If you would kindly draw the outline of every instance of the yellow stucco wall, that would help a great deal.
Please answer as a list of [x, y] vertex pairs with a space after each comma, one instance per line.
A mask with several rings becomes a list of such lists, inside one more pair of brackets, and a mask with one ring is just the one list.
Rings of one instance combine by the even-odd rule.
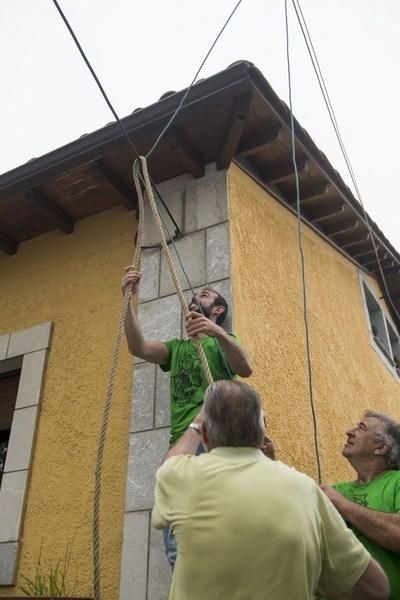
[[[94, 463], [108, 373], [121, 302], [120, 284], [121, 270], [132, 258], [135, 228], [134, 214], [120, 207], [79, 222], [74, 233], [66, 236], [59, 232], [53, 232], [22, 244], [16, 256], [0, 256], [0, 334], [22, 329], [50, 320], [54, 322], [53, 338], [46, 372], [39, 425], [25, 515], [22, 547], [18, 569], [18, 585], [22, 574], [31, 578], [40, 553], [43, 569], [63, 558], [68, 544], [72, 544], [71, 581], [77, 580], [79, 594], [92, 594], [92, 508]], [[111, 416], [108, 440], [105, 453], [102, 525], [103, 573], [103, 598], [117, 600], [119, 585], [129, 420], [129, 395], [132, 373], [130, 360], [124, 344]], [[19, 594], [17, 588], [0, 588], [0, 596]]]
[[[280, 458], [315, 477], [316, 471], [308, 393], [301, 281], [296, 218], [236, 166], [232, 166], [228, 174], [233, 297], [235, 310], [235, 329], [253, 358], [254, 373], [251, 382], [262, 394], [269, 419], [270, 431], [277, 442]], [[341, 455], [346, 429], [358, 420], [363, 410], [367, 408], [386, 411], [400, 420], [400, 386], [371, 346], [357, 268], [308, 228], [303, 227], [308, 294], [313, 380], [323, 478], [325, 482], [337, 481], [351, 475], [351, 470]]]

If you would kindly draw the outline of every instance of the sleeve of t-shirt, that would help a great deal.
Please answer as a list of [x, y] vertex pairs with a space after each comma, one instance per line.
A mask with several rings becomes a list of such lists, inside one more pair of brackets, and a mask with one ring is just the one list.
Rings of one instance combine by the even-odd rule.
[[182, 476], [182, 471], [185, 471], [185, 466], [191, 456], [187, 455], [182, 455], [169, 458], [157, 471], [156, 475], [155, 492], [155, 501], [152, 513], [152, 526], [158, 529], [164, 528], [170, 525], [171, 521], [171, 508], [174, 504], [174, 495], [179, 493], [179, 482], [185, 479], [184, 474]]
[[400, 513], [400, 472], [397, 472], [398, 476], [395, 483], [394, 488], [394, 500], [393, 498], [394, 506], [394, 512], [396, 513]]
[[350, 591], [366, 570], [370, 560], [370, 555], [347, 526], [342, 518], [331, 502], [322, 491], [318, 489], [318, 502], [321, 521], [322, 563], [318, 591], [323, 597], [333, 597]]
[[172, 354], [177, 341], [179, 341], [177, 339], [173, 339], [162, 343], [164, 343], [164, 344], [167, 348], [169, 352], [168, 361], [166, 364], [160, 365], [160, 367], [163, 371], [168, 372], [171, 370]]

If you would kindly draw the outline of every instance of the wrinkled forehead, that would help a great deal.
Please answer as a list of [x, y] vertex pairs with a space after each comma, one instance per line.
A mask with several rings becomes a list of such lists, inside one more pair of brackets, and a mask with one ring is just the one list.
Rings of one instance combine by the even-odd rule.
[[364, 423], [366, 427], [366, 430], [369, 431], [375, 432], [380, 431], [383, 429], [383, 425], [380, 419], [373, 417], [363, 416], [360, 422], [360, 423]]

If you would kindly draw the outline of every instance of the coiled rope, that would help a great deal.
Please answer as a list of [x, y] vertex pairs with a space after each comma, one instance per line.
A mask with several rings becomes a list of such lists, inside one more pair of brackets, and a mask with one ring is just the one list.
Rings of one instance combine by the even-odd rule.
[[[131, 289], [129, 285], [125, 290], [123, 298], [121, 311], [112, 356], [111, 366], [104, 404], [102, 422], [99, 437], [95, 469], [95, 481], [93, 507], [93, 570], [94, 600], [101, 600], [101, 559], [100, 536], [100, 517], [102, 482], [102, 474], [105, 444], [116, 376], [121, 348], [121, 344], [125, 321], [131, 296]], [[190, 318], [190, 313], [168, 245], [155, 199], [147, 165], [146, 157], [140, 156], [134, 163], [132, 168], [134, 181], [138, 199], [139, 214], [136, 246], [132, 266], [135, 271], [139, 271], [144, 230], [144, 198], [140, 181], [139, 167], [141, 166], [146, 194], [151, 208], [154, 220], [160, 235], [161, 243], [185, 318]], [[194, 342], [208, 384], [213, 383], [213, 377], [203, 348], [200, 339], [196, 337]]]

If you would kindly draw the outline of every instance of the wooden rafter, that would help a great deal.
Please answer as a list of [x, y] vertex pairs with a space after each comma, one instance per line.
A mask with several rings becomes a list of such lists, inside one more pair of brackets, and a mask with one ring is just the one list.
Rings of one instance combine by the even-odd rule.
[[122, 179], [118, 173], [103, 160], [99, 160], [92, 164], [92, 170], [99, 181], [113, 191], [120, 203], [124, 205], [129, 210], [136, 208], [137, 202], [136, 193], [132, 183], [132, 187], [128, 186]]
[[9, 236], [2, 232], [0, 232], [0, 250], [9, 255], [14, 255], [17, 251], [18, 246], [18, 242], [11, 238]]
[[217, 156], [216, 165], [218, 170], [228, 168], [236, 152], [245, 127], [247, 118], [249, 114], [253, 95], [253, 92], [247, 92], [236, 98], [233, 109], [230, 114], [227, 127]]
[[355, 234], [350, 234], [347, 239], [342, 239], [340, 246], [344, 249], [355, 248], [360, 245], [364, 244], [370, 240], [370, 234], [363, 232], [357, 232], [356, 236]]
[[[292, 160], [291, 162], [281, 164], [276, 166], [269, 169], [265, 177], [266, 182], [269, 184], [277, 184], [280, 182], [285, 180], [290, 177], [294, 177], [295, 173]], [[296, 161], [297, 170], [300, 173], [305, 170], [307, 162], [306, 159], [300, 159]]]
[[324, 225], [324, 229], [323, 230], [326, 235], [331, 236], [339, 236], [347, 233], [356, 231], [360, 226], [360, 221], [356, 218], [352, 218], [336, 223], [328, 224]]
[[275, 126], [263, 131], [251, 135], [243, 136], [237, 149], [236, 154], [237, 158], [246, 158], [250, 156], [255, 155], [267, 149], [275, 143], [279, 141], [282, 128], [279, 124]]
[[322, 223], [332, 219], [332, 218], [339, 217], [343, 215], [345, 211], [345, 203], [341, 202], [331, 205], [321, 202], [321, 204], [316, 207], [312, 210], [308, 211], [306, 215], [307, 219], [313, 223]]
[[[332, 189], [331, 185], [324, 182], [320, 182], [309, 188], [304, 190], [300, 189], [300, 202], [302, 206], [304, 205], [311, 204], [317, 201], [321, 201], [321, 198], [329, 193]], [[290, 204], [296, 204], [297, 200], [296, 193], [292, 193], [287, 199]]]
[[59, 229], [68, 234], [74, 232], [74, 221], [67, 212], [58, 205], [54, 200], [49, 198], [41, 189], [33, 188], [26, 195], [30, 202], [38, 208], [42, 215]]
[[180, 161], [189, 173], [195, 178], [204, 177], [205, 169], [203, 161], [200, 155], [190, 142], [182, 131], [175, 126], [170, 129], [173, 137], [172, 141], [173, 147], [178, 156]]

